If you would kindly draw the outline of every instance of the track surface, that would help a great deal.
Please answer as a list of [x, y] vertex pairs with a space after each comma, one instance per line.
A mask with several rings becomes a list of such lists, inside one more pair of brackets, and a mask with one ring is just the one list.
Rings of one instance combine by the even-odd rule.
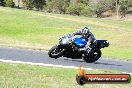
[[101, 58], [97, 62], [93, 63], [87, 63], [82, 60], [76, 59], [71, 59], [63, 57], [59, 58], [60, 59], [55, 59], [51, 58], [48, 56], [46, 51], [42, 51], [26, 50], [22, 49], [6, 48], [0, 48], [0, 59], [6, 60], [19, 61], [27, 62], [38, 63], [51, 64], [58, 65], [69, 66], [73, 66], [77, 67], [81, 65], [86, 68], [101, 69], [107, 69], [116, 70], [129, 73], [132, 73], [132, 62], [123, 61], [113, 60], [109, 60]]

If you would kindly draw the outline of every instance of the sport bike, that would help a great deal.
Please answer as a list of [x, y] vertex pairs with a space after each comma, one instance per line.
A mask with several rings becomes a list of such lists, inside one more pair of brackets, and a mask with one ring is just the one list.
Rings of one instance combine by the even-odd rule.
[[88, 63], [91, 63], [97, 61], [101, 56], [101, 48], [107, 47], [109, 46], [109, 42], [106, 40], [96, 40], [96, 44], [90, 44], [91, 50], [89, 51], [88, 52], [86, 48], [86, 50], [81, 50], [87, 43], [87, 42], [84, 38], [76, 36], [74, 36], [70, 34], [66, 36], [63, 36], [63, 37], [59, 39], [59, 44], [54, 46], [50, 49], [48, 53], [49, 57], [57, 59], [58, 58], [63, 56], [64, 57], [75, 59], [82, 59]]

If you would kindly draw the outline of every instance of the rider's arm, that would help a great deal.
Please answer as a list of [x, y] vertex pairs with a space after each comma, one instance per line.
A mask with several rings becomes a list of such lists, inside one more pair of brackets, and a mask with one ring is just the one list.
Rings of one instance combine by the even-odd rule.
[[76, 31], [78, 32], [73, 33], [73, 35], [81, 35], [82, 34], [81, 31]]
[[90, 31], [89, 33], [89, 39], [90, 37], [89, 41], [92, 42], [95, 40], [96, 40], [96, 39], [92, 33]]

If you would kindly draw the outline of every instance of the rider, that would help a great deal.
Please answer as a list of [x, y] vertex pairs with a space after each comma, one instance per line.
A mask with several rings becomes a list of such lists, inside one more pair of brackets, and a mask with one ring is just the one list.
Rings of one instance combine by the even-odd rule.
[[82, 51], [87, 51], [89, 53], [91, 49], [91, 45], [94, 44], [96, 45], [96, 40], [94, 36], [90, 31], [88, 27], [84, 27], [83, 29], [72, 34], [75, 36], [76, 35], [81, 35], [83, 39], [84, 38], [87, 42], [87, 43], [84, 48], [80, 48], [79, 50]]

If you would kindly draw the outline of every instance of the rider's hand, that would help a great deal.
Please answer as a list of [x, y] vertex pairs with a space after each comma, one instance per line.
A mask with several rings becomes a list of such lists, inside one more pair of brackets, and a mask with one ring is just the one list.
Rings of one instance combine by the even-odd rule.
[[72, 35], [71, 40], [73, 42], [75, 38], [75, 35]]

